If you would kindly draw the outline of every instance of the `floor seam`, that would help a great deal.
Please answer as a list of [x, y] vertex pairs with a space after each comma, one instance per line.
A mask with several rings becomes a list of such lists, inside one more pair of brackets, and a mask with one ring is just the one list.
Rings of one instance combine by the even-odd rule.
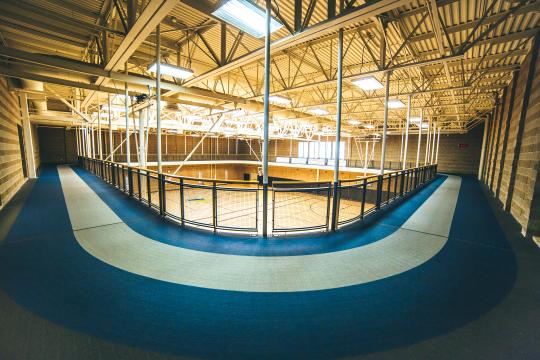
[[99, 225], [83, 228], [77, 229], [73, 229], [73, 231], [74, 233], [79, 231], [98, 228], [114, 225], [125, 223], [123, 221], [119, 221], [119, 222], [105, 224]]

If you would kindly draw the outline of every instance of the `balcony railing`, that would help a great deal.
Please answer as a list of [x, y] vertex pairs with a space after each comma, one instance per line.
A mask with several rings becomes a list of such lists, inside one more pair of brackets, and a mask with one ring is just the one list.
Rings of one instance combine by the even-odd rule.
[[[379, 210], [423, 186], [435, 178], [437, 173], [437, 164], [390, 172], [354, 180], [340, 180], [336, 192], [331, 182], [274, 181], [269, 189], [269, 204], [261, 204], [263, 187], [258, 182], [195, 178], [160, 174], [155, 171], [103, 160], [80, 157], [79, 162], [82, 167], [91, 172], [129, 196], [143, 203], [160, 214], [177, 222], [182, 226], [192, 226], [213, 231], [234, 232], [257, 234], [262, 233], [262, 208], [267, 205], [271, 219], [268, 223], [268, 233], [298, 233], [310, 231], [327, 231], [363, 220], [366, 216]], [[338, 199], [333, 199], [335, 193]]]

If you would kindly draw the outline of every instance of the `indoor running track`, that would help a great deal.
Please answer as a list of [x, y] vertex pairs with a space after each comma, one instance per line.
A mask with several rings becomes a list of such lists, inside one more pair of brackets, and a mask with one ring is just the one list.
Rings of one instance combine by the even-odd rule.
[[512, 288], [516, 272], [515, 258], [475, 179], [470, 177], [440, 176], [421, 191], [389, 211], [377, 222], [366, 228], [353, 227], [337, 233], [305, 237], [272, 239], [228, 237], [180, 229], [85, 171], [67, 167], [44, 167], [7, 235], [0, 242], [0, 288], [16, 302], [40, 316], [66, 327], [111, 341], [150, 350], [194, 357], [267, 358], [322, 358], [358, 355], [407, 345], [447, 333], [479, 317], [499, 303]]

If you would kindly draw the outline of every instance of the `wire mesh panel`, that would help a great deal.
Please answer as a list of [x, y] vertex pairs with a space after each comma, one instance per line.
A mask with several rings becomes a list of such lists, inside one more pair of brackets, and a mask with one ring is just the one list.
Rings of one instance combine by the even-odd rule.
[[137, 198], [140, 198], [140, 193], [139, 180], [140, 182], [139, 174], [139, 170], [137, 169], [133, 169], [132, 172], [132, 180], [133, 196]]
[[159, 209], [160, 205], [159, 194], [159, 180], [157, 174], [151, 173], [149, 173], [148, 176], [149, 187], [148, 198], [148, 202], [151, 206], [152, 207]]
[[329, 222], [330, 202], [330, 195], [331, 187], [330, 183], [299, 183], [295, 184], [274, 182], [273, 186], [272, 201], [272, 230], [275, 232], [288, 232], [319, 229], [328, 229]]
[[339, 186], [339, 201], [338, 224], [344, 224], [363, 218], [362, 209], [362, 204], [365, 198], [364, 185], [364, 181], [351, 183], [346, 183]]
[[214, 227], [213, 217], [214, 219], [213, 204], [213, 187], [210, 182], [196, 181], [190, 181], [184, 181], [183, 191], [184, 201], [184, 219], [186, 223], [207, 227]]
[[256, 186], [251, 188], [245, 187], [238, 187], [238, 185], [232, 187], [221, 185], [216, 187], [216, 204], [217, 228], [233, 230], [248, 231], [256, 232], [258, 227], [258, 204], [259, 190]]
[[368, 214], [371, 212], [376, 210], [377, 202], [377, 197], [378, 177], [373, 177], [366, 179], [365, 185], [366, 189], [366, 193], [364, 203], [364, 215]]
[[148, 172], [145, 170], [139, 170], [140, 182], [139, 184], [140, 188], [140, 200], [145, 203], [148, 203]]
[[177, 219], [181, 219], [181, 205], [180, 184], [180, 180], [168, 177], [165, 177], [164, 182], [164, 206], [165, 214], [173, 218]]

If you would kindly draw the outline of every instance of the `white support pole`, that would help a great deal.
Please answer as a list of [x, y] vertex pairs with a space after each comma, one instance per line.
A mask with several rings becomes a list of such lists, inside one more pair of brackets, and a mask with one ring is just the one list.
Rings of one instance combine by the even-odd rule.
[[427, 165], [428, 161], [428, 157], [430, 149], [430, 144], [431, 144], [430, 140], [431, 140], [430, 136], [431, 134], [431, 130], [432, 118], [430, 118], [428, 125], [428, 129], [426, 141], [425, 155], [424, 160], [424, 166]]
[[[126, 160], [127, 166], [131, 166], [130, 149], [130, 141], [129, 118], [129, 107], [128, 100], [129, 102], [128, 84], [129, 83], [125, 82], [124, 87], [124, 93], [125, 113], [125, 117], [126, 139]], [[127, 76], [128, 73], [128, 64], [126, 61], [125, 68], [125, 72]]]
[[76, 139], [77, 151], [77, 155], [80, 156], [80, 147], [79, 149], [80, 144], [79, 139], [80, 141], [79, 136], [79, 131], [77, 127], [75, 129]]
[[368, 165], [369, 149], [368, 151], [369, 142], [367, 141], [366, 140], [365, 149], [365, 154], [364, 169], [366, 169], [367, 171]]
[[481, 180], [483, 171], [484, 160], [486, 149], [487, 138], [488, 132], [488, 119], [487, 116], [484, 120], [484, 124], [483, 137], [479, 165], [478, 172], [477, 176], [478, 180]]
[[101, 119], [101, 108], [100, 104], [99, 93], [98, 92], [96, 98], [97, 96], [98, 114], [98, 147], [99, 159], [103, 161], [103, 153], [102, 138]]
[[387, 71], [386, 74], [385, 88], [384, 119], [382, 142], [380, 173], [381, 175], [384, 174], [384, 168], [386, 152], [387, 131], [388, 123], [388, 108], [389, 94], [389, 90], [391, 71]]
[[[338, 227], [338, 217], [339, 203], [338, 199], [339, 187], [340, 144], [341, 134], [342, 108], [342, 71], [343, 49], [343, 41], [344, 33], [343, 28], [340, 28], [338, 33], [337, 70], [337, 102], [336, 106], [337, 110], [335, 143], [334, 147], [335, 151], [333, 184], [333, 205], [331, 229], [334, 232]], [[308, 152], [309, 150], [309, 142], [308, 144]]]
[[22, 118], [22, 122], [24, 142], [24, 148], [27, 165], [28, 176], [31, 179], [37, 178], [35, 165], [33, 144], [32, 133], [31, 125], [29, 115], [27, 98], [26, 94], [21, 94], [20, 97], [21, 108]]
[[404, 171], [407, 167], [407, 157], [408, 145], [409, 129], [410, 125], [411, 109], [411, 95], [408, 96], [407, 111], [406, 127], [405, 132], [405, 139], [403, 147], [403, 164], [402, 168]]
[[158, 173], [161, 174], [162, 172], [162, 164], [161, 141], [161, 81], [161, 69], [160, 65], [161, 61], [161, 46], [160, 27], [159, 23], [156, 28], [156, 135], [157, 139], [156, 143], [157, 147], [157, 161]]
[[433, 164], [434, 162], [435, 149], [436, 137], [436, 125], [437, 124], [433, 123], [432, 134], [432, 142], [431, 149], [430, 164]]
[[94, 131], [94, 126], [95, 125], [91, 124], [90, 132], [91, 140], [90, 144], [91, 152], [91, 158], [95, 158], [95, 148]]
[[419, 164], [420, 159], [421, 143], [422, 134], [423, 120], [423, 109], [421, 109], [419, 126], [418, 139], [417, 149], [416, 162], [415, 167], [418, 168], [420, 163]]
[[399, 160], [400, 166], [401, 168], [403, 157], [403, 146], [404, 136], [403, 129], [401, 130], [401, 134], [400, 151], [400, 155]]
[[439, 163], [438, 162], [439, 145], [440, 139], [440, 126], [437, 130], [437, 141], [435, 157], [435, 164]]
[[108, 94], [108, 115], [109, 135], [109, 143], [110, 161], [114, 163], [113, 146], [113, 134], [112, 125], [111, 106], [111, 101], [110, 94]]
[[138, 128], [139, 134], [139, 167], [143, 168], [146, 167], [145, 146], [144, 125], [144, 120], [143, 111], [147, 111], [142, 109], [140, 110], [139, 111], [139, 130]]

